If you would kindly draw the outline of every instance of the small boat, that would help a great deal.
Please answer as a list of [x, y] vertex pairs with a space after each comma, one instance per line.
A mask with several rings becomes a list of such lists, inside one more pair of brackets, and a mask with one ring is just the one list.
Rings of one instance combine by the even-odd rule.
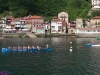
[[46, 48], [38, 50], [39, 49], [35, 49], [23, 50], [15, 50], [6, 48], [2, 48], [2, 52], [39, 52], [46, 51], [50, 51], [52, 49], [50, 48]]
[[88, 43], [87, 45], [86, 43], [86, 46], [90, 47], [93, 46], [91, 47], [96, 46], [100, 46], [100, 44], [92, 44]]

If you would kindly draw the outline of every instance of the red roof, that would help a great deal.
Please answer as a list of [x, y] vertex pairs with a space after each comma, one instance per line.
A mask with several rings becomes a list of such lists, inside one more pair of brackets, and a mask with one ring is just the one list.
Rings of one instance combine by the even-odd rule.
[[100, 16], [96, 16], [91, 19], [100, 19]]
[[23, 19], [21, 18], [13, 18], [14, 21]]
[[42, 16], [38, 16], [34, 15], [35, 16], [31, 16], [30, 18], [37, 19], [42, 19]]
[[38, 16], [34, 15], [35, 16], [31, 16], [25, 17], [26, 20], [33, 19], [43, 19], [42, 16]]

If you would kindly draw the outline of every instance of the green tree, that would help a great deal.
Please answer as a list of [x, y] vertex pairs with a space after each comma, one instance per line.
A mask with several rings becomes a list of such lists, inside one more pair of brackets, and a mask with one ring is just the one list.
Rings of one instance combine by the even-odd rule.
[[92, 17], [96, 16], [100, 16], [100, 10], [94, 10], [92, 13]]

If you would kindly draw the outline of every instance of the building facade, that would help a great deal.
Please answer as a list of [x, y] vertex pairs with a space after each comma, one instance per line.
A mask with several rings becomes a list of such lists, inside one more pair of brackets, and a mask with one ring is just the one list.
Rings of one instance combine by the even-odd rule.
[[92, 2], [92, 9], [95, 9], [96, 7], [96, 9], [100, 8], [100, 0], [91, 0]]
[[57, 17], [53, 17], [53, 19], [51, 21], [51, 33], [62, 33], [62, 21]]
[[58, 18], [62, 21], [66, 22], [68, 25], [68, 13], [66, 12], [62, 12], [58, 13]]

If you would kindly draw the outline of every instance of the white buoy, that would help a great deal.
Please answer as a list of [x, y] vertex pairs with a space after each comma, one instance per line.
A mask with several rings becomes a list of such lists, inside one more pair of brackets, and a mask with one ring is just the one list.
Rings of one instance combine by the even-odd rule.
[[72, 42], [69, 43], [72, 44]]
[[69, 47], [72, 48], [72, 46]]
[[72, 49], [70, 49], [70, 52], [72, 52]]

